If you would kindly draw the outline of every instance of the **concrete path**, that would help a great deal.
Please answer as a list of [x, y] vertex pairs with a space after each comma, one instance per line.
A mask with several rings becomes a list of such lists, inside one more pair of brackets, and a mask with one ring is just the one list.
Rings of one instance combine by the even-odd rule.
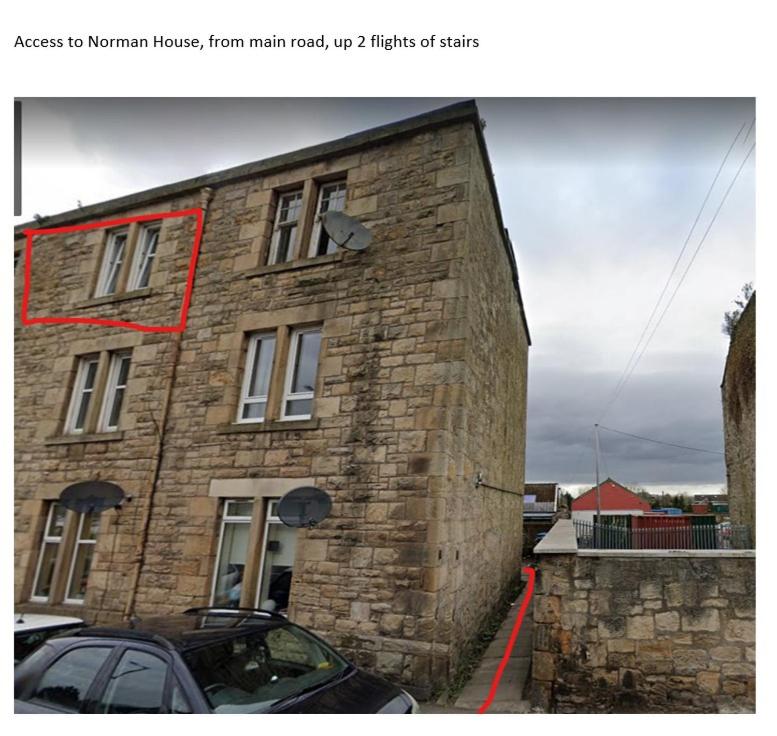
[[[533, 607], [530, 603], [525, 614], [518, 637], [514, 646], [508, 663], [502, 675], [497, 692], [487, 712], [492, 713], [526, 713], [530, 711], [529, 703], [523, 699], [523, 690], [530, 672], [531, 660], [533, 619], [532, 614]], [[488, 695], [492, 681], [503, 656], [518, 613], [528, 588], [524, 586], [521, 595], [512, 605], [509, 613], [486, 651], [480, 664], [454, 704], [454, 709], [446, 711], [428, 711], [422, 706], [422, 712], [476, 712]]]

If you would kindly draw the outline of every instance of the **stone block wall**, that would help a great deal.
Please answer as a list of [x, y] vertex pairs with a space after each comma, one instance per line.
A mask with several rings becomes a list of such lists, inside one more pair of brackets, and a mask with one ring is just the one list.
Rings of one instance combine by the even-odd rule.
[[755, 705], [755, 559], [750, 553], [679, 553], [618, 555], [616, 554], [546, 554], [541, 559], [534, 603], [534, 644], [531, 691], [533, 706], [552, 712], [566, 713], [615, 712], [678, 713], [753, 712]]
[[756, 399], [756, 297], [754, 293], [742, 314], [731, 338], [722, 387], [722, 397], [727, 477], [730, 516], [733, 523], [749, 526], [753, 545], [755, 547], [756, 491], [755, 459]]
[[[452, 393], [448, 454], [455, 479], [447, 492], [448, 513], [446, 554], [451, 562], [453, 575], [441, 601], [452, 618], [451, 665], [453, 669], [465, 658], [484, 621], [512, 581], [520, 576], [523, 528], [522, 524], [528, 352], [528, 337], [500, 227], [496, 217], [484, 159], [477, 151], [475, 128], [471, 128], [466, 250], [456, 286], [462, 295], [456, 326], [462, 330], [463, 372], [459, 385], [448, 388]], [[474, 480], [478, 472], [487, 484], [504, 490], [475, 486]]]
[[[19, 318], [25, 264], [23, 256], [15, 272], [15, 298], [16, 310], [14, 364], [15, 457], [15, 581], [15, 601], [26, 602], [30, 597], [48, 501], [55, 500], [66, 486], [79, 481], [97, 479], [118, 483], [132, 499], [121, 510], [103, 513], [84, 606], [24, 603], [29, 608], [76, 615], [85, 610], [91, 620], [122, 616], [139, 558], [140, 531], [149, 506], [160, 445], [160, 429], [178, 354], [179, 335], [143, 332], [88, 324], [36, 324], [22, 327]], [[106, 228], [34, 237], [29, 316], [90, 317], [162, 325], [178, 323], [196, 222], [191, 217], [163, 219], [154, 271], [148, 288], [138, 298], [126, 299], [121, 295], [92, 299]], [[63, 430], [79, 356], [117, 350], [131, 352], [131, 365], [118, 432], [65, 435]], [[198, 196], [180, 196], [148, 208], [123, 210], [123, 216], [188, 209], [199, 204]], [[61, 588], [54, 597], [61, 602], [67, 569], [54, 571]], [[23, 251], [25, 238], [17, 236], [15, 247]], [[98, 385], [106, 379], [98, 373]], [[91, 410], [98, 408], [99, 395]]]

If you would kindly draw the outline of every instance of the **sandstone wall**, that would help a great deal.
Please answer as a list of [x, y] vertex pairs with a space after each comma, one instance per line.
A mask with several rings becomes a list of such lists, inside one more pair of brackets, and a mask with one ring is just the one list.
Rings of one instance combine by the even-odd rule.
[[755, 294], [753, 294], [734, 331], [728, 353], [722, 388], [722, 393], [727, 480], [730, 514], [733, 523], [748, 525], [751, 530], [753, 546], [755, 546], [755, 497], [755, 442], [756, 408], [755, 390], [756, 380], [755, 369], [756, 351], [756, 315]]
[[[307, 479], [332, 494], [332, 515], [314, 531], [299, 531], [290, 616], [317, 631], [361, 665], [397, 680], [425, 684], [446, 678], [450, 640], [438, 613], [438, 580], [449, 559], [441, 557], [437, 529], [445, 515], [445, 499], [455, 473], [445, 449], [450, 426], [443, 421], [451, 387], [462, 382], [464, 343], [451, 327], [461, 310], [456, 282], [465, 245], [468, 187], [453, 174], [470, 160], [468, 126], [458, 125], [251, 181], [216, 188], [208, 213], [188, 329], [183, 340], [139, 599], [139, 612], [168, 611], [208, 601], [217, 546], [219, 499], [208, 494], [213, 479]], [[324, 323], [313, 419], [300, 425], [233, 425], [244, 353], [244, 331], [282, 323]], [[374, 242], [364, 253], [343, 252], [295, 267], [263, 269], [259, 264], [272, 227], [272, 190], [340, 172], [347, 174], [347, 210], [373, 230]]]
[[[85, 324], [37, 324], [23, 327], [17, 318], [23, 290], [24, 257], [15, 272], [16, 317], [14, 363], [15, 454], [15, 582], [15, 601], [25, 601], [30, 597], [47, 501], [57, 498], [65, 487], [78, 481], [100, 479], [118, 483], [133, 499], [119, 512], [104, 512], [84, 607], [60, 606], [55, 608], [73, 616], [84, 609], [94, 618], [117, 616], [123, 612], [138, 555], [138, 544], [154, 480], [165, 404], [177, 356], [178, 335], [149, 333]], [[105, 229], [34, 237], [29, 316], [99, 317], [160, 325], [178, 323], [194, 235], [194, 218], [163, 220], [155, 268], [148, 288], [138, 298], [92, 298]], [[79, 355], [116, 350], [132, 350], [132, 359], [119, 432], [64, 436], [63, 429]], [[195, 206], [199, 198], [181, 197], [152, 207], [151, 212], [166, 212]], [[125, 211], [123, 215], [146, 214], [147, 209]], [[60, 580], [68, 575], [66, 570], [57, 570], [54, 577]], [[23, 249], [23, 238], [15, 246]]]
[[[520, 576], [522, 544], [522, 519], [525, 443], [528, 340], [497, 218], [484, 163], [476, 148], [475, 131], [471, 129], [471, 159], [468, 184], [468, 234], [459, 287], [463, 295], [460, 316], [464, 339], [464, 373], [459, 392], [458, 407], [452, 406], [453, 422], [450, 433], [456, 477], [448, 503], [448, 556], [454, 560], [454, 582], [444, 600], [452, 617], [452, 669], [465, 657], [481, 625], [512, 581]], [[499, 491], [483, 486], [475, 488], [474, 479], [479, 472], [487, 484], [506, 490]]]
[[534, 643], [531, 697], [534, 705], [553, 712], [753, 712], [755, 704], [755, 558], [675, 553], [671, 556], [634, 556], [551, 554], [542, 556], [534, 603]]

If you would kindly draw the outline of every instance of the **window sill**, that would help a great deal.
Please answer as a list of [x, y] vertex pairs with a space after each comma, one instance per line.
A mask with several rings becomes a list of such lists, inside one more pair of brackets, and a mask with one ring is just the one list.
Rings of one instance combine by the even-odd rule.
[[334, 253], [310, 258], [298, 259], [286, 262], [262, 266], [249, 270], [244, 274], [245, 278], [252, 278], [272, 273], [282, 272], [301, 269], [334, 263], [341, 261], [344, 258], [343, 251], [340, 250]]
[[81, 434], [63, 435], [49, 438], [45, 440], [44, 444], [48, 446], [78, 444], [85, 443], [121, 441], [124, 437], [124, 431], [117, 431], [115, 432], [106, 432], [86, 434]]
[[316, 429], [319, 427], [319, 419], [310, 419], [306, 420], [272, 421], [267, 422], [245, 423], [236, 423], [222, 426], [218, 430], [218, 434], [253, 433], [303, 430]]
[[141, 289], [98, 297], [91, 298], [75, 306], [75, 308], [80, 309], [109, 304], [144, 298], [152, 295], [153, 291], [152, 287], [146, 287]]

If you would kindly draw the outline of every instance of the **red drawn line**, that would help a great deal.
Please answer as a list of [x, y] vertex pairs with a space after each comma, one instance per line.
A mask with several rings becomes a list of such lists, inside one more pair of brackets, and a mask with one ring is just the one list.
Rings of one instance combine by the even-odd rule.
[[[183, 332], [186, 325], [204, 224], [203, 211], [199, 208], [168, 212], [152, 213], [90, 223], [51, 228], [31, 229], [25, 230], [26, 242], [24, 285], [21, 307], [21, 321], [23, 325], [44, 324], [90, 324], [125, 328], [146, 332], [157, 332], [168, 333]], [[186, 284], [178, 323], [171, 325], [149, 325], [126, 321], [81, 317], [28, 317], [31, 281], [33, 240], [34, 236], [114, 227], [130, 223], [182, 217], [193, 216], [197, 219], [194, 242], [190, 259]]]
[[524, 616], [532, 596], [535, 583], [535, 570], [530, 567], [523, 567], [522, 570], [528, 577], [526, 594], [521, 605], [506, 648], [495, 675], [493, 679], [489, 693], [486, 699], [480, 707], [477, 713], [481, 714], [486, 712], [490, 706], [496, 694], [502, 675], [511, 655], [512, 650], [517, 639]]

